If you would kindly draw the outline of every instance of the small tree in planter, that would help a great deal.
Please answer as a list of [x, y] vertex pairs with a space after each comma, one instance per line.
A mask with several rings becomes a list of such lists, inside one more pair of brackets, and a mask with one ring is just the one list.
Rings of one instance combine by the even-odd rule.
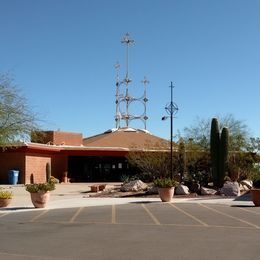
[[49, 200], [50, 195], [50, 191], [54, 190], [55, 188], [55, 184], [50, 177], [50, 181], [45, 183], [26, 184], [25, 186], [26, 190], [27, 191], [29, 192], [31, 196], [31, 200], [35, 208], [44, 208]]
[[5, 189], [0, 188], [0, 207], [6, 207], [11, 203], [12, 197], [13, 195], [11, 191], [3, 190]]
[[169, 202], [171, 201], [174, 194], [174, 189], [177, 185], [178, 183], [175, 181], [169, 178], [158, 178], [154, 180], [154, 184], [158, 189], [159, 197], [161, 198], [162, 202]]

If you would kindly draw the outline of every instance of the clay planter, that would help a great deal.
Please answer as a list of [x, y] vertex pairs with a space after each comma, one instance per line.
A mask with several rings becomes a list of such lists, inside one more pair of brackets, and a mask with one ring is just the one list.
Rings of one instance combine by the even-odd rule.
[[30, 193], [31, 195], [31, 200], [35, 208], [45, 208], [48, 201], [49, 201], [50, 193], [49, 191], [45, 192], [40, 192], [34, 193]]
[[91, 192], [98, 192], [99, 190], [99, 186], [97, 185], [93, 185], [89, 188], [91, 188]]
[[260, 189], [258, 188], [252, 188], [251, 191], [252, 200], [255, 205], [256, 206], [260, 206]]
[[174, 194], [174, 187], [170, 188], [158, 188], [158, 190], [159, 196], [163, 203], [164, 202], [171, 202], [172, 198]]
[[0, 207], [6, 207], [10, 204], [12, 199], [11, 198], [9, 199], [4, 198], [0, 198]]
[[103, 184], [99, 185], [99, 190], [102, 191], [106, 188], [106, 184]]

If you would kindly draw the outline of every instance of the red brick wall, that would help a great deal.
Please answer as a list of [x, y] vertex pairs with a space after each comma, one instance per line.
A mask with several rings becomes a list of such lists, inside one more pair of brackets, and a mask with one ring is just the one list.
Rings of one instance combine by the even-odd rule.
[[8, 184], [8, 171], [11, 170], [19, 170], [19, 180], [18, 178], [19, 183], [24, 183], [25, 166], [25, 162], [24, 157], [25, 159], [25, 154], [20, 152], [21, 153], [11, 152], [0, 152], [0, 183], [4, 184]]
[[82, 134], [78, 133], [73, 133], [63, 132], [55, 131], [54, 134], [54, 138], [53, 143], [57, 145], [62, 145], [62, 144], [66, 145], [70, 145], [77, 146], [82, 145], [83, 139]]
[[46, 181], [46, 164], [49, 163], [51, 164], [51, 156], [49, 155], [31, 154], [27, 154], [25, 160], [26, 164], [25, 175], [25, 183], [30, 183], [33, 177], [34, 184], [35, 183], [47, 182]]
[[77, 146], [82, 145], [83, 141], [83, 137], [81, 133], [74, 133], [58, 131], [34, 131], [31, 137], [32, 141], [32, 142], [39, 143], [47, 144], [48, 143], [56, 145], [70, 145]]

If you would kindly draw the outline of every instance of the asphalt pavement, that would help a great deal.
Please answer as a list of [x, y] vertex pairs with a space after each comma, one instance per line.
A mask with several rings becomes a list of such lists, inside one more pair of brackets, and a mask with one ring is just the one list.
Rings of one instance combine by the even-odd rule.
[[249, 196], [243, 196], [239, 198], [174, 198], [172, 203], [163, 203], [157, 198], [88, 198], [89, 188], [87, 184], [59, 185], [52, 193], [48, 208], [42, 209], [33, 209], [29, 195], [22, 186], [10, 187], [14, 192], [14, 200], [10, 207], [0, 210], [0, 259], [10, 260], [35, 259], [53, 260], [58, 259], [156, 259], [254, 259], [259, 257], [258, 251], [260, 236], [260, 207], [254, 207]]

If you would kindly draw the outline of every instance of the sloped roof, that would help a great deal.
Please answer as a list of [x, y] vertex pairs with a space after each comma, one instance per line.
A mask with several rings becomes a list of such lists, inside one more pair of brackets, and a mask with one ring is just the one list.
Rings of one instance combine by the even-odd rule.
[[126, 148], [130, 149], [133, 148], [137, 148], [142, 149], [147, 146], [156, 144], [161, 143], [165, 143], [169, 141], [151, 134], [148, 131], [131, 128], [120, 128], [118, 129], [112, 129], [105, 132], [101, 134], [90, 137], [83, 139], [83, 146], [90, 147], [102, 147]]

